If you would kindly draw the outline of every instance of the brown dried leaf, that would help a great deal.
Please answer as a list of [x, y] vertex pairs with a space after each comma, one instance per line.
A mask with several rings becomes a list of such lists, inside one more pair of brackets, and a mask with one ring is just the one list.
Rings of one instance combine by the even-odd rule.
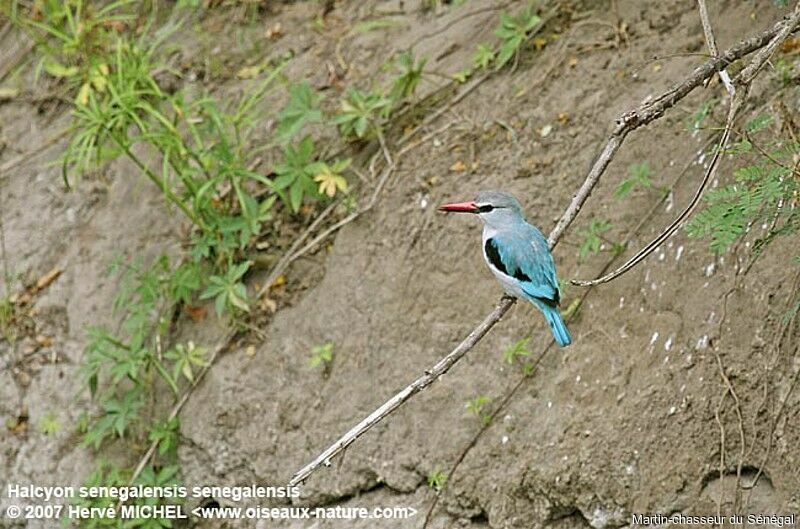
[[59, 277], [62, 272], [62, 269], [55, 267], [46, 274], [39, 279], [36, 284], [36, 290], [41, 290], [48, 287], [49, 285]]
[[184, 310], [194, 322], [200, 322], [204, 320], [207, 314], [206, 307], [190, 305], [186, 305]]
[[463, 161], [459, 160], [459, 161], [455, 162], [450, 168], [451, 171], [458, 172], [462, 172], [467, 171], [468, 167]]

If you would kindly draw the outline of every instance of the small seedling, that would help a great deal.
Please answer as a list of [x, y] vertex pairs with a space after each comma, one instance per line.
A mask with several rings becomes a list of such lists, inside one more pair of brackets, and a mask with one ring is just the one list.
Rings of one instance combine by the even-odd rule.
[[530, 363], [528, 361], [532, 353], [529, 348], [530, 338], [526, 337], [518, 341], [511, 345], [504, 351], [503, 356], [505, 362], [510, 365], [518, 363], [522, 366], [523, 373], [526, 377], [532, 375], [534, 371], [534, 366]]
[[466, 406], [468, 413], [472, 414], [478, 417], [484, 425], [488, 425], [491, 421], [491, 414], [485, 413], [484, 408], [492, 401], [491, 397], [484, 395], [479, 395], [467, 402]]
[[529, 6], [516, 16], [512, 16], [504, 12], [501, 15], [501, 21], [499, 26], [495, 31], [495, 35], [502, 39], [499, 52], [497, 53], [496, 64], [498, 70], [508, 63], [512, 58], [516, 57], [520, 47], [526, 39], [529, 32], [535, 28], [541, 21], [540, 17], [533, 13], [532, 7]]
[[290, 88], [290, 101], [278, 116], [278, 123], [276, 135], [276, 140], [282, 143], [296, 136], [308, 124], [322, 122], [322, 113], [319, 106], [323, 97], [313, 91], [307, 80], [299, 83], [292, 84]]
[[329, 366], [333, 360], [333, 342], [329, 342], [322, 345], [315, 346], [311, 349], [312, 357], [310, 361], [311, 368], [315, 368], [321, 366]]
[[479, 44], [475, 54], [473, 57], [473, 64], [476, 69], [487, 69], [495, 59], [495, 51], [487, 44]]
[[590, 254], [595, 254], [599, 252], [603, 241], [609, 242], [602, 235], [611, 229], [612, 225], [609, 221], [603, 220], [593, 220], [588, 228], [578, 232], [583, 237], [584, 241], [579, 248], [579, 259], [584, 262]]
[[530, 337], [526, 337], [518, 341], [511, 345], [504, 351], [503, 356], [504, 360], [507, 364], [512, 365], [518, 360], [523, 360], [528, 358], [532, 354], [528, 347], [530, 342]]
[[206, 349], [202, 347], [198, 347], [190, 340], [186, 345], [178, 344], [173, 348], [165, 352], [164, 357], [174, 363], [172, 378], [177, 381], [182, 374], [190, 383], [194, 383], [195, 377], [193, 367], [201, 368], [205, 367], [209, 364], [205, 358]]
[[43, 417], [40, 422], [39, 427], [42, 434], [48, 436], [53, 436], [57, 434], [60, 430], [60, 424], [57, 419], [56, 415], [53, 413], [49, 413]]
[[[323, 172], [328, 167], [324, 162], [314, 160], [314, 142], [311, 136], [306, 136], [297, 146], [289, 145], [285, 148], [283, 161], [275, 166], [274, 170], [277, 176], [274, 182], [274, 187], [281, 195], [285, 203], [289, 205], [293, 212], [298, 212], [305, 196], [317, 197], [319, 187], [315, 181], [315, 177]], [[285, 194], [288, 189], [288, 196]]]
[[411, 98], [415, 92], [422, 78], [423, 69], [428, 59], [424, 58], [415, 63], [414, 58], [410, 52], [407, 51], [400, 54], [396, 62], [396, 67], [400, 70], [400, 74], [395, 78], [392, 89], [389, 96], [396, 101]]
[[242, 280], [243, 277], [250, 267], [252, 263], [248, 261], [230, 267], [224, 275], [213, 275], [209, 278], [210, 284], [199, 297], [202, 299], [215, 298], [215, 308], [218, 316], [222, 315], [226, 308], [234, 313], [238, 310], [244, 312], [249, 312], [250, 310], [246, 288]]
[[336, 160], [331, 165], [325, 164], [321, 167], [320, 172], [314, 177], [314, 181], [319, 184], [318, 194], [333, 198], [339, 192], [346, 193], [348, 186], [347, 181], [341, 173], [349, 167], [350, 163], [350, 159], [344, 160]]
[[448, 480], [447, 474], [446, 476], [442, 471], [438, 468], [428, 475], [427, 481], [430, 489], [436, 491], [437, 493], [442, 491], [446, 487]]
[[353, 88], [347, 90], [347, 95], [341, 102], [341, 111], [333, 118], [332, 123], [338, 125], [342, 135], [346, 137], [355, 137], [362, 140], [371, 134], [378, 135], [382, 133], [381, 121], [387, 118], [392, 108], [392, 100], [377, 92], [365, 93]]
[[643, 188], [648, 189], [652, 187], [652, 183], [649, 176], [650, 174], [650, 168], [647, 162], [636, 164], [634, 164], [629, 167], [629, 177], [622, 181], [619, 185], [615, 193], [615, 197], [618, 199], [622, 199], [626, 197], [634, 187], [639, 186]]
[[179, 421], [177, 417], [165, 421], [161, 421], [154, 423], [150, 430], [149, 441], [157, 443], [159, 455], [174, 454], [177, 450], [180, 436], [179, 433]]

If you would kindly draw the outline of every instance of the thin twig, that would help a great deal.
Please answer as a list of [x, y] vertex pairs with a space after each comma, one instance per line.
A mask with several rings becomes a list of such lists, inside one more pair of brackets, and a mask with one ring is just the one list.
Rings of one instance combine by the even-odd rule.
[[71, 130], [68, 128], [65, 129], [56, 134], [34, 149], [21, 154], [13, 159], [0, 166], [0, 178], [5, 178], [5, 173], [19, 166], [29, 163], [39, 156], [50, 147], [57, 143], [62, 139], [68, 135]]
[[[657, 119], [711, 75], [743, 56], [769, 44], [771, 48], [777, 35], [786, 35], [794, 29], [794, 17], [788, 21], [781, 21], [760, 34], [737, 44], [720, 57], [713, 58], [694, 70], [688, 78], [653, 100], [646, 100], [636, 109], [625, 114], [618, 119], [608, 142], [568, 207], [548, 237], [549, 247], [554, 247], [567, 227], [571, 224], [629, 132]], [[289, 485], [298, 485], [323, 464], [327, 466], [332, 458], [341, 452], [363, 434], [447, 371], [462, 357], [497, 323], [515, 302], [514, 298], [503, 297], [495, 308], [455, 349], [417, 379], [352, 428], [312, 461], [293, 475]]]
[[[712, 57], [719, 57], [718, 51], [709, 16], [705, 0], [697, 0], [703, 29], [707, 46]], [[731, 97], [735, 94], [735, 88], [726, 69], [721, 69], [719, 73], [720, 78]]]
[[333, 212], [340, 201], [335, 201], [328, 205], [314, 220], [302, 234], [295, 240], [290, 248], [272, 269], [263, 285], [259, 290], [256, 296], [258, 299], [266, 293], [277, 278], [287, 268], [291, 261], [291, 257], [297, 249], [305, 240], [329, 214]]

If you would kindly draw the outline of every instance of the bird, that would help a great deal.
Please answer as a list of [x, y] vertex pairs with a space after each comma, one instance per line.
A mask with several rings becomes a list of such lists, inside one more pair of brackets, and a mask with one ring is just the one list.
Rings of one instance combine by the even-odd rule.
[[542, 312], [550, 328], [556, 343], [562, 348], [572, 344], [572, 339], [559, 311], [560, 293], [555, 264], [546, 239], [541, 231], [525, 220], [522, 205], [512, 194], [499, 191], [482, 191], [473, 201], [449, 203], [438, 206], [440, 211], [476, 214], [483, 222], [482, 244], [484, 260], [507, 294], [530, 302]]

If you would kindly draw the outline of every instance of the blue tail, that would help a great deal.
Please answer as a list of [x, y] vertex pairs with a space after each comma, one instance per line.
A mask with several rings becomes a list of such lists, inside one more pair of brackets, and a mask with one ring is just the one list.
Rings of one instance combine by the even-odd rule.
[[557, 307], [549, 305], [540, 302], [536, 304], [544, 314], [546, 320], [549, 325], [556, 343], [561, 347], [565, 347], [571, 344], [572, 340], [568, 330], [563, 320]]

